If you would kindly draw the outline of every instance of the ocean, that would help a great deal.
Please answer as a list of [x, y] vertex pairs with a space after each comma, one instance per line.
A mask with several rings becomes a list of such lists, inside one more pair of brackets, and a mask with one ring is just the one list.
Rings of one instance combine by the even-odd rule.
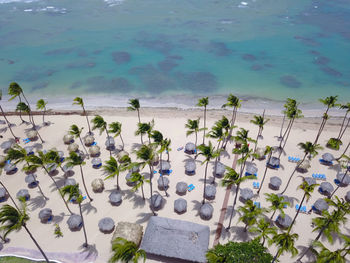
[[10, 82], [17, 81], [28, 95], [34, 98], [44, 97], [54, 102], [67, 97], [84, 96], [91, 98], [106, 98], [110, 106], [125, 105], [121, 101], [131, 97], [147, 98], [158, 106], [177, 105], [184, 106], [194, 104], [193, 98], [208, 96], [215, 98], [224, 98], [227, 94], [232, 93], [245, 99], [262, 103], [279, 102], [291, 97], [305, 104], [316, 105], [319, 98], [338, 94], [341, 101], [350, 101], [350, 5], [348, 0], [317, 1], [305, 0], [248, 0], [244, 1], [188, 0], [0, 0], [0, 86], [5, 94]]

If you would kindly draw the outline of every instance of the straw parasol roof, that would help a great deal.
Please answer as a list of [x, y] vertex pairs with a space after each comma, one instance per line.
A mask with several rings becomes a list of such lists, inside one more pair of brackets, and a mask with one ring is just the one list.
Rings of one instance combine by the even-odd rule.
[[161, 190], [168, 189], [169, 187], [169, 179], [167, 177], [161, 176], [163, 177], [159, 177], [157, 181], [158, 184], [158, 188]]
[[282, 181], [279, 177], [275, 176], [271, 177], [270, 180], [269, 187], [274, 190], [278, 190], [280, 187], [282, 183]]
[[22, 198], [26, 198], [24, 199], [29, 200], [30, 196], [30, 195], [27, 189], [22, 189], [18, 191], [16, 195], [16, 196], [18, 199]]
[[36, 184], [38, 183], [37, 179], [36, 181], [37, 175], [33, 174], [29, 174], [25, 177], [25, 181], [26, 183], [31, 185], [32, 184]]
[[333, 155], [330, 153], [326, 153], [322, 155], [322, 159], [327, 162], [331, 162], [335, 159]]
[[153, 194], [151, 198], [151, 205], [152, 205], [154, 210], [160, 210], [162, 208], [164, 199], [163, 198], [160, 194]]
[[68, 148], [68, 152], [75, 152], [79, 149], [79, 145], [75, 143], [73, 143], [69, 145]]
[[92, 165], [97, 166], [102, 163], [102, 162], [101, 158], [93, 158], [91, 161]]
[[152, 163], [155, 167], [158, 163], [159, 161], [159, 156], [156, 154], [155, 153], [153, 160], [152, 159]]
[[11, 163], [6, 163], [4, 167], [4, 171], [7, 173], [11, 173], [16, 171], [17, 168], [16, 165], [15, 165]]
[[125, 156], [129, 156], [129, 153], [125, 151], [121, 151], [116, 155], [118, 156], [116, 156], [119, 162], [121, 162], [123, 157]]
[[141, 241], [143, 234], [143, 228], [141, 225], [133, 223], [127, 222], [119, 222], [116, 227], [112, 238], [112, 241], [119, 237], [121, 237], [129, 241], [133, 242], [137, 245], [139, 245]]
[[344, 174], [342, 174], [338, 173], [336, 177], [338, 181], [339, 181], [341, 186], [346, 186], [350, 184], [350, 177], [347, 173], [344, 177]]
[[52, 172], [56, 170], [58, 165], [55, 163], [50, 163], [46, 165], [46, 169], [50, 172]]
[[292, 219], [289, 215], [285, 214], [284, 218], [281, 214], [279, 215], [278, 216], [276, 220], [276, 224], [282, 228], [286, 229], [287, 228], [291, 225], [292, 221]]
[[10, 141], [6, 141], [1, 144], [1, 148], [5, 150], [3, 151], [5, 151], [11, 148], [15, 143], [15, 141], [13, 140], [8, 140]]
[[26, 136], [30, 139], [32, 139], [36, 137], [38, 133], [36, 130], [29, 130], [26, 134]]
[[113, 219], [109, 217], [104, 217], [106, 218], [102, 218], [98, 223], [99, 230], [103, 233], [108, 234], [106, 233], [110, 233], [114, 230], [115, 224], [115, 223]]
[[328, 182], [322, 182], [320, 185], [320, 189], [322, 193], [323, 194], [328, 196], [331, 195], [334, 190], [334, 188], [332, 184]]
[[220, 177], [222, 177], [224, 174], [226, 170], [226, 166], [223, 163], [219, 162], [216, 165], [216, 172], [215, 169], [215, 163], [214, 166], [213, 171], [215, 175], [215, 176]]
[[194, 262], [207, 262], [205, 256], [208, 249], [209, 243], [210, 230], [208, 226], [198, 224], [187, 221], [177, 220], [156, 216], [152, 216], [149, 221], [143, 238], [141, 244], [140, 248], [146, 251], [146, 253]]
[[317, 183], [316, 181], [317, 180], [311, 177], [305, 177], [304, 179], [307, 183], [309, 186], [313, 185]]
[[328, 210], [329, 206], [327, 202], [324, 199], [320, 198], [319, 199], [318, 198], [314, 204], [314, 208], [315, 208], [317, 212], [322, 213], [322, 211], [327, 210]]
[[[308, 168], [309, 169], [311, 166], [310, 162], [309, 160], [305, 160], [299, 165], [298, 170], [299, 170], [303, 172], [306, 172]], [[299, 162], [301, 162], [300, 160]]]
[[188, 186], [186, 182], [178, 182], [176, 186], [176, 193], [180, 194], [181, 195], [186, 194]]
[[195, 152], [195, 148], [196, 148], [194, 143], [190, 142], [188, 142], [187, 144], [186, 142], [185, 149], [185, 153], [190, 154], [194, 154]]
[[210, 220], [212, 217], [214, 209], [212, 205], [208, 203], [204, 203], [206, 204], [203, 204], [200, 208], [199, 214], [201, 219], [206, 220]]
[[73, 166], [71, 166], [66, 164], [62, 167], [64, 168], [62, 168], [65, 173], [65, 174], [69, 174], [73, 169]]
[[46, 222], [52, 218], [52, 210], [49, 208], [46, 208], [42, 209], [39, 213], [39, 218], [41, 221], [42, 222]]
[[253, 191], [252, 189], [248, 188], [244, 188], [240, 190], [240, 197], [244, 202], [250, 199], [254, 196]]
[[104, 183], [102, 179], [94, 179], [91, 184], [92, 188], [94, 192], [102, 192], [104, 188]]
[[162, 160], [159, 165], [159, 169], [163, 169], [160, 171], [163, 172], [170, 170], [171, 166], [169, 162], [165, 161]]
[[115, 142], [113, 137], [109, 136], [106, 140], [105, 145], [107, 149], [113, 149], [115, 146]]
[[89, 148], [89, 154], [92, 156], [96, 156], [100, 154], [100, 147], [96, 145], [92, 146]]
[[65, 134], [63, 138], [63, 142], [66, 144], [71, 144], [74, 140], [74, 139], [73, 135], [69, 134]]
[[255, 175], [258, 171], [258, 168], [254, 165], [250, 164], [251, 165], [247, 165], [246, 172], [253, 175], [254, 173]]
[[83, 224], [83, 222], [81, 216], [76, 214], [72, 214], [74, 215], [71, 215], [67, 221], [68, 226], [71, 231], [76, 231], [80, 230]]
[[33, 146], [25, 146], [24, 148], [27, 154], [32, 153], [34, 148]]
[[185, 213], [187, 210], [187, 201], [185, 199], [181, 198], [174, 200], [174, 211], [179, 214]]
[[116, 190], [114, 190], [114, 192], [113, 190], [109, 196], [109, 200], [112, 205], [119, 206], [122, 202], [122, 193], [120, 191]]
[[187, 162], [186, 160], [185, 167], [185, 173], [188, 175], [193, 175], [195, 172], [196, 168], [196, 164], [194, 160], [188, 160]]
[[130, 170], [125, 177], [126, 183], [128, 186], [132, 187], [136, 185], [136, 182], [131, 181], [132, 172]]
[[257, 148], [255, 153], [258, 155], [258, 159], [264, 159], [265, 157], [265, 149], [260, 147]]
[[6, 188], [0, 188], [0, 200], [4, 201], [2, 200], [6, 199], [7, 195], [7, 193], [5, 189]]
[[273, 156], [273, 158], [272, 156], [268, 162], [268, 166], [269, 165], [273, 167], [275, 167], [279, 165], [280, 164], [280, 160], [276, 157]]
[[86, 146], [90, 146], [94, 141], [95, 140], [93, 136], [89, 135], [88, 134], [85, 138], [84, 136], [84, 143]]
[[65, 186], [72, 185], [76, 185], [76, 180], [72, 178], [69, 178], [65, 180], [64, 185]]
[[205, 198], [209, 200], [211, 200], [215, 199], [216, 191], [216, 187], [213, 185], [206, 185], [205, 190]]

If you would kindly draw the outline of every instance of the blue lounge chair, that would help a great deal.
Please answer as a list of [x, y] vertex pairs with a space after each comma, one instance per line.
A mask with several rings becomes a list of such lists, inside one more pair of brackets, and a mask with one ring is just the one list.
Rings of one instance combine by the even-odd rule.
[[182, 145], [181, 147], [177, 148], [177, 152], [178, 151], [184, 150], [183, 149]]
[[324, 165], [330, 166], [334, 164], [333, 163], [331, 160], [330, 162], [326, 161], [323, 159], [319, 159], [319, 162]]
[[97, 145], [97, 142], [94, 142], [90, 145], [93, 146]]
[[256, 177], [257, 179], [257, 174], [255, 173], [256, 174], [251, 174], [247, 172], [245, 172], [245, 176], [252, 176], [252, 175]]
[[93, 168], [97, 169], [101, 167], [102, 165], [102, 163], [100, 163], [96, 165], [93, 165]]
[[31, 140], [29, 138], [25, 138], [24, 140], [23, 138], [23, 142], [26, 144], [30, 142]]
[[190, 184], [188, 187], [188, 191], [190, 192], [196, 187], [192, 184]]
[[253, 182], [253, 188], [255, 189], [259, 189], [260, 185], [260, 183], [258, 182]]
[[254, 205], [259, 208], [261, 208], [261, 206], [260, 202], [254, 202]]
[[158, 172], [154, 170], [153, 173], [156, 174]]

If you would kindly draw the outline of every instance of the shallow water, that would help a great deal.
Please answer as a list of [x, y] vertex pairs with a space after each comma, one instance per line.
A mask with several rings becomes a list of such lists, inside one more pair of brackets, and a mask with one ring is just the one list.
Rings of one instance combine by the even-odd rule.
[[297, 0], [293, 1], [283, 0], [216, 1], [172, 0], [83, 0], [50, 0], [26, 1], [0, 0], [0, 85], [5, 89], [11, 81], [18, 81], [26, 92], [47, 97], [82, 94], [89, 95], [159, 96], [180, 95], [192, 96], [236, 94], [242, 96], [283, 100], [287, 97], [292, 97], [304, 102], [316, 102], [319, 98], [337, 94], [345, 101], [350, 99], [350, 7], [346, 0], [320, 1]]

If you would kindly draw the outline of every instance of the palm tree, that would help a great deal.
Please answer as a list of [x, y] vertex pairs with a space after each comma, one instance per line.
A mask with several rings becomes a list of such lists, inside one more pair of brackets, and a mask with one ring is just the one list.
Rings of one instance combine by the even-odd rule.
[[[165, 150], [165, 144], [164, 146], [165, 139], [164, 141], [163, 136], [161, 132], [156, 130], [153, 130], [151, 134], [151, 138], [152, 138], [156, 147], [159, 147], [158, 153], [160, 154], [160, 171], [162, 171], [162, 155]], [[164, 188], [164, 191], [166, 196], [168, 196], [167, 190], [165, 186]], [[163, 187], [164, 185], [164, 178], [161, 174], [162, 183], [163, 181]]]
[[31, 119], [29, 114], [30, 112], [29, 106], [25, 103], [23, 102], [19, 102], [16, 106], [15, 112], [20, 112], [20, 118], [22, 119], [22, 123], [25, 122], [22, 118], [21, 115], [22, 112], [24, 112], [28, 114], [29, 122], [30, 123], [32, 123]]
[[151, 142], [150, 140], [152, 131], [154, 126], [154, 120], [150, 121], [152, 122], [144, 123], [138, 123], [138, 128], [135, 133], [136, 137], [137, 135], [141, 135], [141, 137], [146, 134], [148, 135], [149, 143]]
[[194, 120], [188, 119], [186, 124], [185, 125], [186, 128], [188, 129], [186, 133], [186, 136], [188, 136], [194, 133], [195, 135], [195, 146], [197, 149], [197, 141], [198, 133], [200, 130], [199, 126], [200, 118]]
[[169, 154], [171, 150], [170, 146], [171, 144], [171, 139], [165, 138], [162, 143], [162, 148], [163, 146], [167, 154], [167, 160], [169, 163], [170, 158], [170, 154]]
[[341, 162], [340, 161], [340, 166], [343, 168], [345, 168], [345, 171], [339, 183], [336, 188], [332, 193], [329, 198], [333, 198], [332, 197], [340, 187], [341, 184], [342, 186], [343, 181], [346, 177], [349, 171], [348, 167], [350, 163], [350, 157], [349, 157], [345, 155], [343, 155], [342, 158], [344, 159], [345, 163], [345, 164]]
[[298, 209], [296, 213], [295, 217], [294, 217], [292, 222], [288, 229], [288, 233], [290, 232], [297, 217], [300, 211], [304, 201], [306, 198], [306, 202], [310, 199], [311, 195], [315, 188], [315, 187], [319, 185], [320, 184], [309, 184], [303, 177], [303, 182], [297, 187], [302, 190], [303, 190], [304, 194], [301, 201]]
[[265, 195], [266, 197], [266, 201], [270, 202], [271, 204], [269, 208], [270, 213], [272, 211], [273, 211], [272, 216], [271, 214], [270, 220], [272, 220], [277, 210], [278, 211], [279, 211], [283, 218], [285, 215], [284, 209], [291, 203], [285, 201], [284, 197], [276, 194], [270, 194], [266, 193]]
[[115, 137], [119, 136], [121, 140], [122, 144], [122, 150], [124, 150], [124, 145], [125, 147], [124, 141], [121, 134], [122, 130], [122, 124], [119, 122], [113, 122], [109, 124], [109, 131], [108, 129], [109, 133], [110, 133], [114, 134], [114, 138]]
[[[138, 124], [142, 123], [141, 122], [140, 115], [140, 106], [139, 99], [135, 98], [136, 99], [130, 99], [128, 103], [129, 103], [130, 106], [128, 107], [127, 108], [128, 111], [137, 111], [138, 119]], [[141, 136], [141, 144], [143, 144], [143, 141], [142, 134], [140, 134]]]
[[153, 161], [155, 157], [155, 150], [153, 145], [142, 145], [139, 149], [135, 151], [135, 153], [137, 157], [138, 160], [139, 158], [142, 162], [140, 163], [143, 169], [147, 164], [149, 166], [150, 174], [150, 185], [151, 207], [150, 205], [153, 214], [156, 215], [157, 215], [154, 211], [152, 200], [153, 192], [152, 184], [153, 174], [154, 169], [153, 166]]
[[118, 164], [118, 161], [113, 157], [109, 157], [111, 158], [104, 163], [107, 163], [103, 166], [103, 170], [109, 175], [105, 178], [105, 180], [107, 179], [114, 178], [116, 175], [117, 179], [117, 190], [121, 189], [120, 188], [119, 183], [119, 178], [120, 172], [124, 171], [128, 167], [124, 166], [126, 165]]
[[135, 183], [135, 185], [132, 190], [135, 191], [140, 188], [141, 188], [142, 196], [143, 200], [145, 200], [144, 191], [144, 190], [143, 186], [145, 182], [150, 182], [149, 180], [145, 180], [145, 177], [138, 172], [133, 172], [131, 175], [131, 181]]
[[68, 132], [76, 138], [79, 138], [80, 141], [82, 146], [83, 147], [87, 157], [87, 159], [89, 159], [89, 155], [85, 146], [82, 140], [81, 135], [83, 128], [83, 127], [79, 129], [79, 127], [77, 125], [73, 124], [72, 126], [71, 124], [70, 130]]
[[[267, 159], [267, 163], [269, 163], [271, 159], [273, 150], [273, 147], [267, 145], [265, 148], [264, 155], [268, 155]], [[269, 166], [265, 165], [265, 169], [262, 181], [261, 182], [260, 186], [257, 192], [257, 194], [259, 194], [262, 188], [264, 181], [266, 177], [268, 167]]]
[[82, 98], [80, 97], [76, 97], [73, 101], [73, 105], [77, 105], [82, 107], [83, 111], [84, 116], [85, 115], [88, 126], [90, 136], [92, 134], [89, 121], [88, 118], [88, 116], [84, 106], [84, 102]]
[[256, 150], [259, 138], [262, 136], [262, 132], [265, 124], [269, 121], [269, 119], [265, 119], [264, 114], [265, 116], [265, 109], [262, 116], [254, 115], [254, 120], [249, 121], [259, 127], [258, 132], [256, 139], [255, 147], [253, 152], [256, 152]]
[[345, 154], [346, 156], [346, 153], [348, 150], [350, 146], [350, 141], [347, 146], [345, 148], [342, 154], [337, 158], [336, 159], [338, 162]]
[[304, 155], [302, 160], [298, 162], [289, 179], [285, 188], [281, 193], [281, 194], [285, 194], [284, 193], [288, 187], [291, 180], [294, 174], [300, 166], [305, 160], [308, 155], [310, 159], [318, 154], [317, 150], [324, 149], [318, 144], [314, 144], [310, 142], [305, 142], [307, 143], [299, 143], [298, 146], [304, 151]]
[[[27, 166], [29, 166], [29, 161], [28, 156], [26, 150], [17, 144], [14, 145], [14, 146], [7, 151], [6, 159], [12, 161], [14, 161], [14, 164], [23, 163], [21, 162], [26, 162]], [[45, 200], [49, 200], [48, 199], [44, 194], [41, 188], [39, 182], [37, 185], [39, 190], [41, 194], [44, 198]], [[33, 174], [31, 172], [30, 174], [34, 180], [36, 180]]]
[[232, 113], [231, 122], [230, 127], [231, 125], [230, 131], [226, 139], [225, 143], [223, 147], [226, 148], [226, 146], [232, 135], [233, 130], [235, 126], [234, 126], [236, 118], [238, 108], [242, 107], [241, 106], [241, 100], [237, 97], [232, 94], [230, 94], [227, 99], [227, 103], [223, 104], [222, 107], [222, 108], [231, 107], [232, 109]]
[[340, 226], [346, 224], [347, 220], [347, 216], [350, 211], [350, 204], [343, 200], [335, 196], [335, 200], [327, 199], [326, 200], [329, 204], [329, 205], [334, 207], [334, 210], [330, 212], [326, 211], [327, 210], [323, 211], [321, 216], [312, 219], [314, 227], [313, 232], [318, 231], [318, 235], [311, 244], [300, 256], [297, 261], [301, 261], [302, 258], [306, 255], [308, 251], [313, 249], [313, 245], [315, 241], [317, 241], [324, 235], [331, 244], [333, 244], [333, 235], [336, 234], [340, 235], [341, 231]]
[[345, 115], [344, 116], [340, 131], [339, 130], [339, 134], [337, 138], [338, 140], [342, 140], [341, 139], [343, 136], [349, 124], [350, 118], [349, 118], [347, 123], [344, 128], [344, 125], [345, 121], [349, 112], [350, 112], [350, 102], [347, 103], [340, 106], [340, 109], [345, 109], [346, 111]]
[[260, 241], [262, 237], [262, 244], [263, 246], [267, 238], [268, 242], [270, 239], [270, 235], [276, 235], [277, 233], [277, 228], [273, 226], [273, 227], [270, 226], [270, 222], [265, 219], [266, 218], [262, 218], [257, 222], [256, 226], [249, 228], [249, 231], [254, 233], [258, 233], [257, 239], [258, 238]]
[[7, 204], [2, 206], [0, 209], [0, 223], [2, 226], [1, 225], [0, 229], [5, 232], [4, 237], [6, 240], [6, 236], [11, 232], [15, 230], [18, 231], [23, 227], [26, 231], [44, 258], [46, 262], [50, 262], [48, 258], [34, 237], [30, 231], [27, 226], [27, 221], [30, 219], [28, 214], [26, 212], [26, 206], [24, 201], [22, 201], [22, 205], [21, 209], [18, 209]]
[[[2, 107], [0, 104], [0, 109], [3, 116], [10, 131], [16, 142], [17, 140], [18, 142], [19, 138], [15, 136], [11, 127], [11, 125], [6, 116], [5, 112], [4, 112]], [[0, 102], [2, 99], [2, 90], [0, 90]]]
[[243, 176], [245, 177], [240, 176], [240, 174], [236, 172], [233, 168], [226, 166], [226, 172], [222, 181], [222, 186], [229, 187], [233, 186], [234, 184], [236, 187], [235, 196], [231, 212], [228, 228], [227, 226], [226, 230], [229, 230], [231, 226], [233, 215], [235, 205], [237, 200], [239, 187], [242, 182], [248, 179], [252, 179], [255, 177], [251, 176]]
[[138, 249], [138, 247], [134, 242], [130, 241], [127, 240], [121, 237], [118, 237], [112, 241], [112, 248], [113, 254], [109, 260], [108, 262], [111, 263], [115, 263], [120, 261], [123, 262], [127, 263], [131, 261], [134, 263], [137, 263], [142, 257], [144, 263], [146, 259], [146, 253], [144, 250]]
[[197, 104], [195, 105], [199, 107], [204, 107], [204, 118], [203, 135], [203, 140], [202, 144], [204, 145], [205, 143], [205, 139], [206, 123], [206, 116], [207, 106], [209, 103], [209, 101], [208, 97], [204, 97], [199, 99]]
[[268, 241], [269, 245], [274, 244], [278, 247], [278, 249], [276, 254], [273, 259], [272, 263], [276, 262], [276, 261], [279, 257], [281, 255], [285, 252], [289, 252], [291, 253], [293, 257], [297, 255], [298, 251], [295, 247], [295, 243], [299, 236], [296, 233], [292, 234], [288, 233], [290, 232], [283, 232], [285, 233], [278, 234], [274, 236], [271, 240]]
[[[8, 190], [8, 188], [3, 184], [4, 183], [0, 181], [0, 185], [4, 188], [12, 202], [17, 209], [18, 211], [19, 209], [19, 208], [16, 203], [14, 199]], [[1, 170], [0, 168], [0, 172], [1, 174]]]
[[317, 258], [317, 263], [346, 263], [345, 255], [342, 255], [343, 251], [344, 253], [345, 248], [338, 249], [334, 251], [332, 251], [327, 248], [319, 241], [315, 241], [313, 244], [313, 248], [314, 247], [320, 248], [321, 252], [317, 252], [317, 250], [313, 249], [313, 252], [316, 254]]
[[54, 153], [55, 152], [51, 150], [44, 154], [42, 151], [38, 151], [38, 155], [32, 154], [34, 155], [29, 155], [27, 158], [29, 165], [23, 168], [24, 171], [31, 171], [36, 168], [40, 168], [44, 169], [44, 170], [48, 176], [53, 182], [63, 201], [66, 207], [70, 214], [73, 214], [64, 198], [59, 189], [59, 187], [57, 183], [51, 175], [50, 177], [50, 173], [46, 167], [47, 164], [54, 163], [51, 157]]
[[235, 137], [234, 135], [234, 140], [238, 145], [243, 144], [247, 144], [249, 142], [254, 142], [255, 144], [255, 140], [254, 140], [248, 136], [249, 132], [250, 131], [243, 128], [240, 128], [239, 132], [238, 130]]
[[37, 110], [43, 110], [43, 124], [45, 125], [46, 123], [44, 117], [45, 119], [46, 107], [46, 106], [48, 102], [43, 100], [44, 99], [39, 99], [37, 102], [36, 106]]
[[[16, 86], [15, 84], [11, 85], [12, 83], [9, 86], [8, 91], [8, 95], [10, 95], [11, 96], [9, 100], [10, 101], [18, 97], [19, 101], [19, 102], [23, 102], [22, 101], [21, 97], [22, 89], [18, 84]], [[22, 117], [22, 113], [20, 109], [18, 109], [19, 111], [19, 116], [23, 124], [25, 122]], [[17, 109], [16, 110], [17, 112]]]
[[87, 195], [91, 203], [93, 200], [90, 196], [87, 189], [85, 182], [85, 178], [84, 178], [82, 166], [86, 164], [83, 160], [83, 158], [75, 152], [70, 152], [69, 157], [67, 157], [65, 161], [66, 161], [66, 165], [69, 167], [79, 166], [81, 175], [84, 188]]
[[326, 110], [323, 115], [321, 124], [318, 132], [315, 139], [314, 144], [316, 144], [324, 128], [329, 117], [328, 114], [329, 109], [340, 105], [338, 104], [336, 104], [337, 98], [339, 96], [330, 96], [323, 99], [318, 100], [327, 107]]
[[78, 204], [79, 208], [79, 212], [82, 219], [82, 224], [84, 235], [85, 241], [83, 245], [83, 247], [88, 247], [88, 243], [86, 230], [84, 220], [84, 218], [82, 213], [82, 209], [81, 205], [84, 199], [83, 198], [79, 189], [79, 184], [74, 184], [76, 185], [68, 185], [63, 187], [60, 191], [64, 197], [65, 196], [68, 195], [68, 200], [70, 200], [75, 199]]
[[205, 192], [207, 176], [207, 171], [208, 165], [211, 160], [217, 156], [217, 153], [214, 148], [211, 142], [209, 140], [209, 144], [207, 145], [202, 144], [198, 146], [199, 153], [198, 154], [198, 155], [202, 155], [206, 158], [205, 159], [202, 163], [202, 164], [206, 163], [205, 170], [204, 182], [203, 199], [202, 204], [206, 203], [205, 202]]
[[[110, 138], [109, 133], [107, 127], [107, 123], [100, 115], [96, 115], [91, 121], [93, 124], [92, 130], [98, 129], [100, 133], [100, 136], [104, 131], [106, 132], [107, 140]], [[111, 150], [109, 150], [111, 158], [112, 154]]]
[[252, 200], [247, 200], [244, 206], [239, 207], [238, 210], [239, 211], [241, 212], [241, 215], [239, 219], [239, 223], [241, 220], [245, 225], [245, 227], [243, 231], [246, 232], [249, 226], [251, 226], [255, 224], [261, 216], [263, 214], [264, 210], [263, 208], [259, 208], [258, 206], [254, 204]]

